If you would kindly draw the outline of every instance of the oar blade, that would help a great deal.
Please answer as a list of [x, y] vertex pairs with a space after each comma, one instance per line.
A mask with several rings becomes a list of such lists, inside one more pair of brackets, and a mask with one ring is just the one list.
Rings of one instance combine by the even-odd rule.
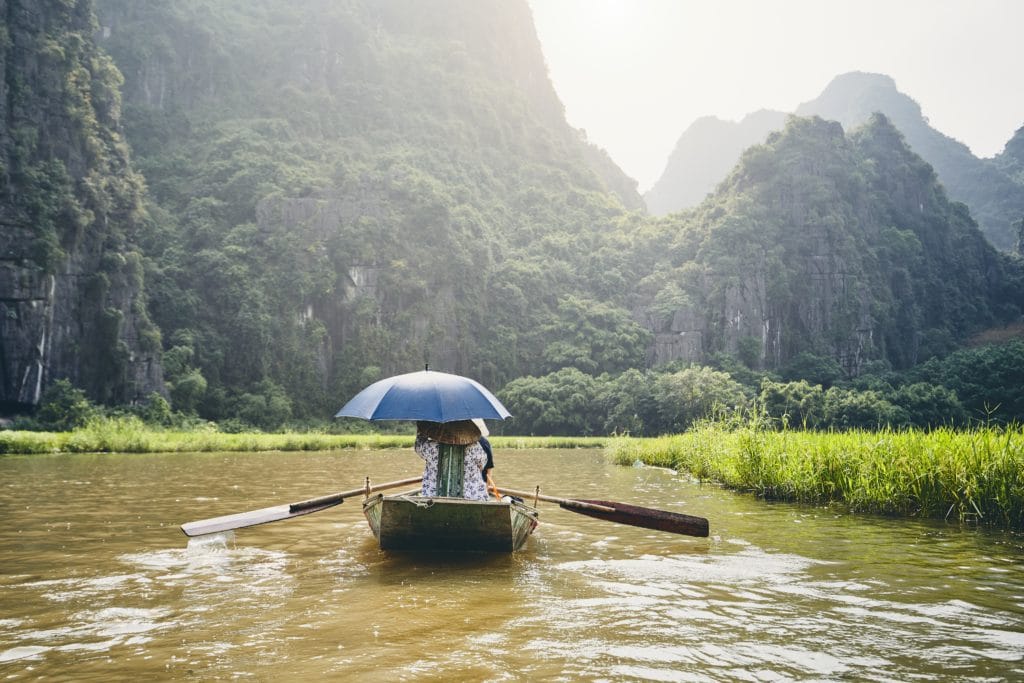
[[292, 518], [324, 510], [337, 505], [343, 502], [343, 498], [336, 499], [319, 505], [300, 507], [296, 510], [295, 504], [284, 504], [251, 511], [191, 522], [181, 525], [182, 531], [188, 536], [193, 537], [258, 525]]
[[615, 512], [607, 512], [591, 508], [570, 507], [564, 504], [559, 505], [565, 509], [589, 516], [613, 522], [685, 535], [700, 537], [709, 537], [709, 523], [706, 518], [637, 506], [612, 501], [596, 500], [582, 500], [581, 502], [613, 508]]
[[186, 523], [180, 527], [187, 536], [199, 536], [289, 519], [325, 510], [340, 504], [347, 498], [420, 482], [423, 477], [416, 477], [369, 486], [369, 480], [364, 487], [292, 503], [274, 506], [256, 510]]

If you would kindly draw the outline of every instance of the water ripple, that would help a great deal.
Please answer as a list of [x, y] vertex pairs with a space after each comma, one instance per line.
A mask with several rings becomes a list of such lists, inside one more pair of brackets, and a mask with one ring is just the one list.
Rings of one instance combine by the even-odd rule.
[[[1018, 535], [906, 520], [848, 516], [831, 510], [761, 502], [653, 469], [611, 467], [600, 452], [500, 452], [502, 480], [525, 489], [540, 474], [581, 490], [565, 492], [699, 514], [712, 520], [712, 538], [695, 539], [613, 524], [543, 505], [540, 528], [522, 552], [509, 556], [440, 557], [380, 552], [357, 505], [345, 505], [297, 520], [182, 542], [177, 523], [201, 499], [218, 499], [227, 513], [241, 500], [281, 501], [339, 488], [338, 472], [377, 471], [383, 479], [402, 479], [415, 456], [398, 451], [390, 454], [181, 454], [146, 457], [98, 456], [0, 459], [5, 497], [9, 520], [0, 530], [0, 677], [96, 680], [218, 680], [250, 677], [259, 680], [731, 681], [816, 680], [1024, 680], [1024, 544]], [[61, 495], [64, 480], [75, 485], [76, 497]]]

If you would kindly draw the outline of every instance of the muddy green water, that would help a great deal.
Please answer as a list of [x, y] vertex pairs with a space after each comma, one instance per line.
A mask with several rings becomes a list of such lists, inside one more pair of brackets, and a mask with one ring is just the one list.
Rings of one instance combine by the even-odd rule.
[[824, 509], [768, 504], [652, 468], [614, 466], [597, 450], [497, 451], [497, 484], [561, 495], [608, 498], [709, 517], [713, 537], [696, 539], [612, 524], [541, 504], [541, 524], [523, 551], [513, 555], [424, 557], [382, 553], [377, 548], [355, 500], [314, 515], [191, 542], [177, 528], [182, 522], [277, 504], [360, 486], [365, 475], [382, 482], [419, 474], [418, 459], [409, 451], [243, 454], [8, 456], [0, 458], [0, 679], [101, 680], [487, 680], [886, 680], [1019, 680], [1024, 678], [1024, 539], [1019, 535], [913, 521], [855, 517]]

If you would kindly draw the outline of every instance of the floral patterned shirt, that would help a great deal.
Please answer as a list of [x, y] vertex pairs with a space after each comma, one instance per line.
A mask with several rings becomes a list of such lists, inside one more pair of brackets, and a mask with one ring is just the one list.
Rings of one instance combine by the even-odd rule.
[[[463, 487], [463, 498], [473, 500], [486, 500], [488, 496], [486, 484], [481, 475], [484, 466], [487, 462], [487, 455], [478, 441], [466, 446], [464, 456]], [[415, 442], [414, 450], [425, 462], [421, 492], [421, 496], [437, 496], [437, 482], [439, 457], [438, 442], [418, 435]]]

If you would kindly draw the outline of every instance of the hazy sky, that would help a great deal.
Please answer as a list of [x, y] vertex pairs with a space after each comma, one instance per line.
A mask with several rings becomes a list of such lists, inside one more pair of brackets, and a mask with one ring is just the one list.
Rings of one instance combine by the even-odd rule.
[[977, 156], [996, 155], [1024, 120], [1024, 0], [586, 0], [529, 0], [551, 77], [572, 126], [585, 129], [590, 140], [606, 149], [619, 166], [646, 191], [658, 179], [679, 136], [695, 119], [708, 114], [735, 121], [760, 108], [792, 111], [801, 103], [815, 98], [835, 76], [851, 71], [881, 72], [894, 78], [898, 89], [916, 100], [934, 128], [968, 145]]

